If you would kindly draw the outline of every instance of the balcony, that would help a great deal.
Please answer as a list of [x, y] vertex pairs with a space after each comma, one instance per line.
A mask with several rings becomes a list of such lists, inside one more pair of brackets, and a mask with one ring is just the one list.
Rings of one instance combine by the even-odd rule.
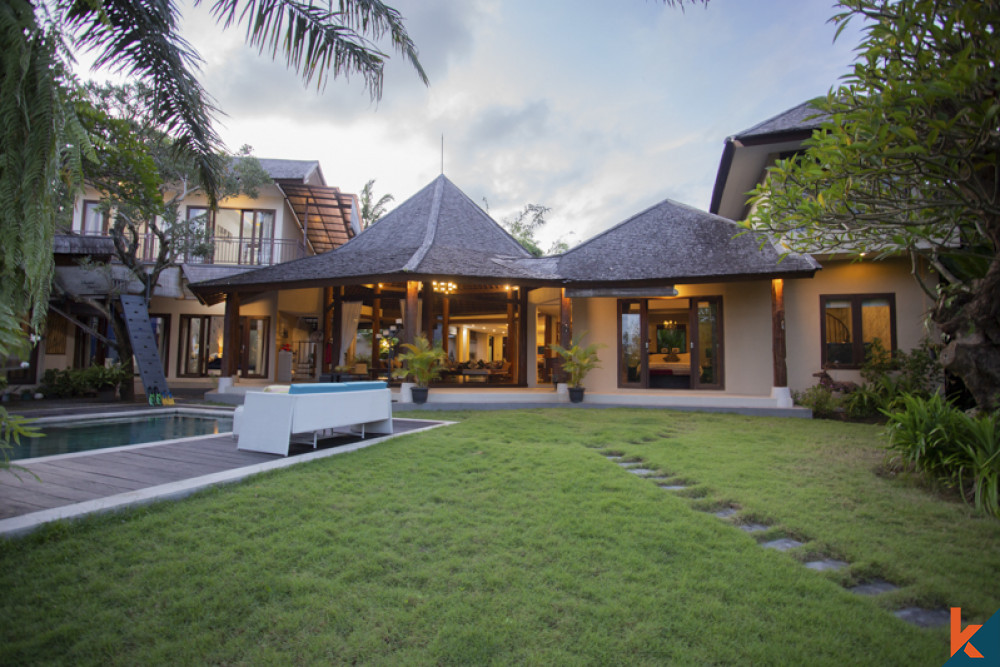
[[[212, 249], [207, 255], [192, 255], [182, 259], [180, 263], [244, 266], [269, 266], [305, 257], [306, 251], [304, 244], [296, 239], [274, 239], [253, 241], [242, 239], [213, 237], [211, 241]], [[154, 261], [158, 247], [158, 240], [154, 237], [149, 240], [153, 242], [140, 247], [144, 261]]]
[[[278, 239], [254, 240], [214, 237], [210, 239], [211, 251], [206, 255], [193, 255], [178, 257], [178, 263], [241, 266], [268, 266], [306, 257], [306, 248], [300, 239]], [[154, 262], [159, 249], [159, 240], [154, 234], [145, 234], [140, 239], [137, 255], [144, 262]], [[77, 244], [65, 242], [60, 245], [57, 241], [55, 250], [64, 254], [80, 254], [72, 251]], [[110, 238], [103, 234], [89, 234], [83, 235], [76, 233], [72, 235], [59, 236], [68, 240], [75, 238], [92, 237]], [[105, 250], [113, 252], [113, 248], [109, 244]]]

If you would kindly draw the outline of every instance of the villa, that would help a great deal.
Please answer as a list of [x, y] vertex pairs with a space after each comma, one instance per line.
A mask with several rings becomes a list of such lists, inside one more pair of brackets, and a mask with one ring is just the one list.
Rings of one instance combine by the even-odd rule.
[[[261, 161], [276, 180], [273, 189], [256, 200], [225, 202], [213, 221], [216, 237], [215, 260], [185, 262], [155, 294], [149, 309], [160, 336], [161, 358], [173, 387], [217, 376], [226, 385], [318, 380], [324, 377], [389, 377], [396, 344], [423, 334], [442, 345], [450, 359], [440, 384], [470, 393], [486, 388], [551, 389], [559, 371], [549, 344], [568, 344], [575, 333], [602, 345], [601, 366], [587, 377], [586, 388], [607, 403], [789, 408], [792, 392], [815, 384], [814, 372], [827, 368], [837, 379], [857, 379], [867, 345], [877, 339], [888, 349], [910, 349], [924, 337], [923, 314], [930, 304], [911, 276], [909, 261], [891, 258], [860, 262], [838, 255], [815, 257], [783, 253], [771, 239], [744, 231], [736, 222], [748, 216], [747, 195], [774, 160], [796, 153], [820, 122], [806, 103], [726, 139], [709, 212], [666, 200], [639, 213], [561, 255], [535, 259], [450, 180], [442, 174], [367, 230], [359, 230], [353, 198], [325, 185], [317, 162]], [[61, 350], [52, 349], [59, 337], [48, 334], [42, 352], [45, 367], [66, 367], [96, 348], [83, 330], [65, 333]], [[92, 233], [103, 227], [82, 200], [77, 234], [56, 250], [94, 253]], [[60, 283], [84, 283], [65, 274], [81, 270], [61, 266]], [[187, 210], [196, 212], [205, 202], [191, 202]]]

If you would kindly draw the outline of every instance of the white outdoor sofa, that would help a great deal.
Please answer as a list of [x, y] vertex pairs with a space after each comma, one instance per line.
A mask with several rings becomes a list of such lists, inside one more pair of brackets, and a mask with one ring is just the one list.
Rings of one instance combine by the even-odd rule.
[[286, 393], [260, 392], [247, 392], [243, 407], [237, 409], [234, 415], [233, 435], [238, 437], [238, 450], [288, 455], [293, 435], [311, 434], [314, 449], [319, 434], [334, 429], [350, 428], [364, 436], [365, 431], [389, 435], [393, 432], [392, 423], [391, 393], [385, 382], [292, 384]]

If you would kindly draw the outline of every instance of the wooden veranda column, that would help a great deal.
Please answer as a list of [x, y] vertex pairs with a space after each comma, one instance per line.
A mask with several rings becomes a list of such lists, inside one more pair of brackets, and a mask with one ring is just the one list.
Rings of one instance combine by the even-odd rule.
[[376, 371], [376, 375], [372, 377], [377, 377], [377, 371], [381, 369], [380, 358], [381, 320], [381, 284], [376, 284], [373, 290], [372, 331], [372, 369]]
[[341, 358], [343, 322], [343, 298], [344, 288], [341, 286], [333, 289], [333, 301], [331, 331], [332, 365], [334, 367], [342, 365], [343, 361]]
[[516, 304], [515, 297], [513, 292], [509, 292], [507, 300], [507, 360], [511, 362], [511, 378], [516, 382], [520, 372], [520, 357], [518, 353], [518, 342], [519, 334], [517, 330], [516, 309]]
[[[535, 357], [534, 352], [529, 352], [535, 350], [535, 343], [536, 333], [534, 329], [533, 322], [529, 323], [528, 316], [528, 290], [522, 286], [519, 290], [518, 309], [518, 319], [519, 323], [518, 336], [518, 373], [516, 378], [518, 385], [527, 385], [529, 368], [535, 368], [536, 364], [534, 362]], [[529, 359], [533, 360], [529, 367]]]
[[225, 305], [223, 332], [224, 339], [222, 361], [222, 377], [235, 377], [238, 372], [238, 363], [240, 355], [239, 319], [240, 299], [238, 292], [232, 292], [227, 294]]
[[404, 326], [402, 342], [409, 343], [413, 343], [416, 337], [416, 333], [418, 326], [417, 309], [418, 311], [418, 298], [420, 283], [415, 281], [407, 281], [407, 287], [406, 310], [404, 318]]
[[428, 281], [422, 283], [421, 295], [422, 307], [422, 313], [420, 326], [422, 334], [426, 337], [429, 342], [433, 343], [434, 317], [434, 297], [433, 284]]
[[560, 328], [559, 343], [562, 347], [567, 348], [571, 347], [573, 333], [572, 330], [572, 300], [566, 296], [566, 291], [564, 287], [561, 292], [560, 305]]
[[447, 356], [449, 352], [449, 340], [450, 300], [446, 294], [442, 299], [442, 348]]
[[771, 285], [773, 356], [773, 387], [787, 387], [786, 342], [785, 311], [782, 279], [773, 279]]
[[322, 348], [319, 352], [322, 360], [322, 372], [327, 373], [332, 372], [332, 368], [335, 364], [332, 352], [327, 363], [326, 346], [331, 344], [333, 328], [332, 317], [333, 319], [333, 287], [328, 287], [323, 289], [323, 295], [322, 340]]

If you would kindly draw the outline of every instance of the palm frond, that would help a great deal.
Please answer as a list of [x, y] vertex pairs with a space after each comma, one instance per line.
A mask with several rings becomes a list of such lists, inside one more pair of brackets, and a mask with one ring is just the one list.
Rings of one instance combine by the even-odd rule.
[[340, 0], [339, 11], [332, 11], [294, 0], [216, 0], [211, 13], [227, 28], [235, 24], [246, 25], [248, 44], [273, 57], [282, 52], [288, 66], [292, 68], [308, 83], [315, 79], [319, 89], [325, 85], [330, 75], [334, 78], [361, 75], [373, 99], [379, 99], [382, 93], [383, 69], [388, 56], [375, 46], [374, 41], [388, 35], [394, 49], [410, 62], [423, 82], [428, 84], [428, 78], [419, 61], [417, 49], [406, 30], [400, 13], [379, 0]]
[[73, 31], [78, 45], [98, 53], [94, 68], [106, 67], [149, 84], [154, 96], [152, 107], [155, 122], [163, 131], [176, 137], [175, 149], [180, 153], [192, 156], [197, 165], [208, 197], [214, 202], [221, 168], [218, 155], [222, 150], [222, 143], [212, 126], [213, 117], [218, 111], [194, 75], [202, 60], [188, 42], [179, 36], [177, 8], [172, 0], [149, 0], [143, 3], [126, 0], [104, 0], [98, 4], [81, 0], [72, 5], [66, 16], [67, 26]]

